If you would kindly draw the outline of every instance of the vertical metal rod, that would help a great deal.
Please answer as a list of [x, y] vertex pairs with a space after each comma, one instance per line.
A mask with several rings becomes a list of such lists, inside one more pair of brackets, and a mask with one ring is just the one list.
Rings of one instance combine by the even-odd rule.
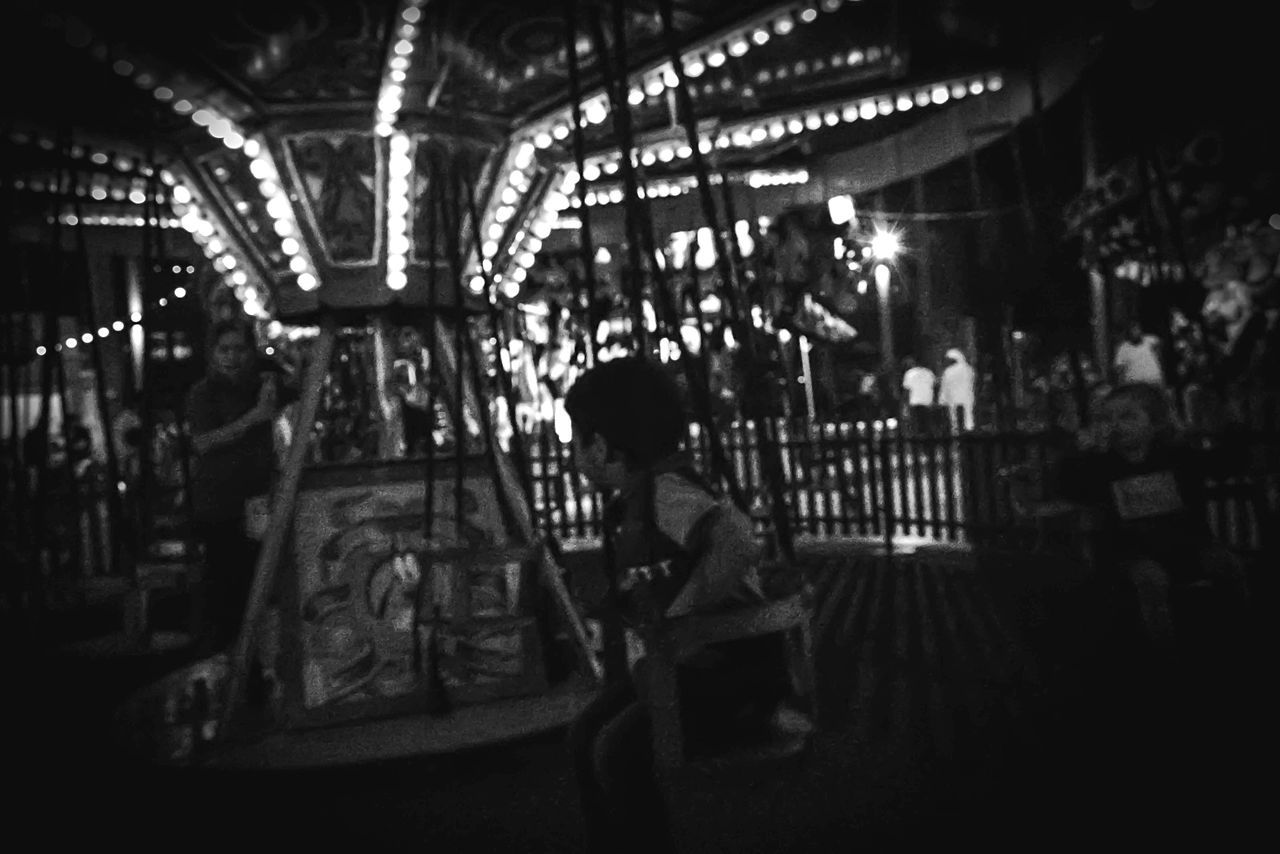
[[613, 3], [612, 27], [616, 54], [611, 60], [603, 26], [596, 14], [588, 16], [597, 55], [601, 64], [611, 107], [610, 113], [620, 150], [619, 164], [624, 187], [624, 221], [628, 262], [623, 272], [624, 283], [623, 292], [629, 298], [632, 318], [632, 338], [637, 355], [648, 354], [649, 346], [643, 311], [645, 265], [640, 250], [639, 231], [640, 225], [637, 218], [638, 184], [635, 166], [632, 162], [633, 140], [629, 111], [627, 107], [625, 26], [623, 4]]
[[804, 382], [808, 416], [811, 427], [817, 423], [815, 397], [813, 389], [813, 376], [810, 357], [810, 346], [807, 336], [801, 335], [798, 338]]
[[426, 457], [424, 465], [424, 537], [429, 542], [433, 539], [435, 512], [435, 483], [437, 450], [435, 444], [437, 394], [441, 384], [440, 375], [437, 328], [434, 318], [439, 313], [438, 286], [438, 259], [440, 222], [438, 185], [440, 172], [436, 159], [429, 150], [428, 158], [427, 209], [428, 249], [428, 314], [423, 332], [426, 342], [427, 362], [424, 373], [427, 386], [425, 422], [428, 433], [426, 440]]
[[[117, 485], [120, 480], [120, 471], [112, 437], [110, 408], [107, 398], [107, 386], [101, 341], [95, 337], [91, 350], [99, 417], [103, 432], [107, 474], [107, 495], [109, 530], [102, 534], [109, 539], [108, 565], [105, 570], [112, 576], [120, 574], [121, 550], [120, 536], [122, 517], [121, 496]], [[84, 310], [91, 326], [97, 323], [96, 303], [92, 281], [89, 274], [87, 245], [84, 232], [85, 227], [78, 194], [73, 196], [73, 207], [78, 223], [75, 230], [78, 259], [85, 277], [84, 298]], [[184, 484], [188, 480], [184, 470]]]
[[579, 178], [575, 188], [579, 206], [581, 256], [586, 280], [588, 305], [586, 313], [589, 343], [597, 359], [602, 345], [596, 341], [596, 329], [603, 318], [599, 316], [597, 301], [597, 286], [594, 253], [595, 249], [591, 226], [591, 207], [586, 203], [585, 146], [581, 108], [581, 85], [577, 46], [578, 34], [578, 0], [565, 0], [565, 41], [572, 108], [573, 136], [573, 155]]

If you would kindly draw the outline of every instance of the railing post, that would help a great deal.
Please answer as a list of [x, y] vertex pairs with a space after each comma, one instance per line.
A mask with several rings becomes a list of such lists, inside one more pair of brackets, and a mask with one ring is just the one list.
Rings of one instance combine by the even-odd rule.
[[893, 555], [893, 541], [896, 524], [896, 515], [894, 487], [896, 479], [892, 467], [889, 439], [886, 426], [873, 436], [872, 441], [876, 443], [876, 452], [879, 459], [883, 492], [882, 504], [884, 523], [884, 546], [886, 558]]

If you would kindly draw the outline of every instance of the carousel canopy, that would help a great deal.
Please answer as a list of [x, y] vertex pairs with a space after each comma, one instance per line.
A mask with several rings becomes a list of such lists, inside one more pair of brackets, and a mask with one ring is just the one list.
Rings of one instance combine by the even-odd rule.
[[[939, 114], [999, 93], [1025, 64], [1030, 19], [1009, 0], [803, 0], [799, 2], [672, 0], [669, 35], [658, 2], [443, 0], [285, 0], [269, 3], [234, 0], [204, 9], [143, 0], [112, 3], [21, 2], [4, 31], [3, 55], [12, 96], [3, 143], [19, 222], [182, 226], [250, 310], [283, 318], [311, 316], [319, 309], [456, 303], [492, 288], [513, 296], [554, 224], [575, 207], [621, 203], [620, 159], [629, 153], [650, 202], [676, 201], [693, 187], [693, 141], [677, 120], [673, 88], [685, 83], [693, 100], [698, 148], [720, 179], [757, 190], [803, 181], [812, 161], [920, 130]], [[620, 151], [618, 111], [626, 107], [634, 148]], [[610, 69], [626, 68], [625, 84], [610, 92]], [[577, 75], [572, 74], [567, 46], [577, 46]]]

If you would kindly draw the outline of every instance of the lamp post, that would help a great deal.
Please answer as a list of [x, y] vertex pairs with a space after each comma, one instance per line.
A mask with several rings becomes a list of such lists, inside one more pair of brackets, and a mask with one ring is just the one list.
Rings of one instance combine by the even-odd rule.
[[886, 371], [892, 371], [895, 366], [892, 320], [892, 309], [890, 301], [890, 287], [891, 271], [888, 264], [897, 254], [900, 248], [900, 242], [895, 232], [878, 227], [871, 241], [872, 256], [878, 261], [874, 269], [874, 276], [879, 304], [879, 311], [882, 364]]
[[891, 308], [889, 301], [890, 270], [886, 264], [879, 263], [875, 266], [874, 275], [878, 293], [882, 365], [887, 370], [891, 370], [895, 364]]

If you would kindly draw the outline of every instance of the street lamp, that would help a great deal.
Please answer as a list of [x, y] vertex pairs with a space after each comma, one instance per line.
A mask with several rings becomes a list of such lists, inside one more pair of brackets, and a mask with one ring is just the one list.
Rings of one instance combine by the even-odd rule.
[[891, 271], [887, 262], [892, 262], [902, 248], [897, 232], [877, 225], [870, 244], [872, 256], [878, 261], [874, 269], [874, 276], [880, 308], [880, 320], [882, 364], [886, 371], [891, 371], [895, 365], [891, 307], [889, 290]]
[[890, 268], [884, 263], [877, 263], [874, 269], [874, 277], [876, 282], [879, 305], [879, 313], [881, 340], [882, 364], [886, 371], [891, 371], [895, 366], [891, 308], [889, 300]]
[[897, 233], [877, 226], [876, 230], [871, 240], [872, 255], [875, 259], [883, 261], [892, 261], [901, 249], [900, 241]]

